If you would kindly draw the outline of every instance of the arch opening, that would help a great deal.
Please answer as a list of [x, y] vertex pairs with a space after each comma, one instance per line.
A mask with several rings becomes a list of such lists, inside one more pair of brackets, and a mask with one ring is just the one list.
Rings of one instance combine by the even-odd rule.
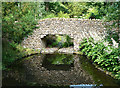
[[45, 46], [45, 48], [66, 48], [71, 47], [72, 49], [74, 45], [72, 44], [74, 44], [73, 41], [73, 37], [72, 39], [69, 35], [61, 34], [55, 34], [57, 35], [53, 34], [55, 35], [51, 34], [49, 34], [40, 39], [44, 42]]

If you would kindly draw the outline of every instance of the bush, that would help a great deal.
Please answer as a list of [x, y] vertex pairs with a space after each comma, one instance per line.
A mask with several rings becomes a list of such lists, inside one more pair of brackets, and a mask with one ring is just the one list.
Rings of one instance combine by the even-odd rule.
[[17, 45], [19, 45], [25, 36], [26, 36], [31, 33], [32, 33], [32, 32], [36, 26], [37, 22], [36, 17], [37, 14], [38, 16], [38, 13], [35, 13], [36, 8], [39, 9], [36, 7], [36, 3], [14, 2], [3, 2], [2, 5], [2, 34], [3, 43], [2, 50], [3, 51], [2, 56], [3, 66], [4, 68], [9, 64], [13, 62], [14, 62], [17, 57], [21, 57], [23, 53], [23, 52], [18, 49], [17, 50]]
[[86, 55], [90, 57], [90, 61], [91, 59], [94, 63], [98, 64], [98, 66], [110, 72], [112, 72], [117, 76], [114, 76], [118, 79], [120, 79], [120, 75], [118, 75], [119, 73], [120, 67], [119, 58], [120, 52], [118, 51], [120, 48], [120, 46], [118, 50], [118, 48], [114, 48], [111, 46], [104, 46], [103, 42], [97, 42], [96, 44], [92, 38], [88, 40], [86, 39], [85, 38], [83, 42], [82, 40], [80, 47], [79, 47], [82, 52]]
[[61, 18], [70, 18], [68, 14], [67, 13], [63, 13], [61, 10], [58, 14], [58, 17]]
[[44, 19], [49, 18], [55, 18], [57, 16], [53, 13], [49, 13], [49, 11], [44, 18]]
[[[11, 2], [13, 3], [5, 2], [4, 1], [3, 6], [2, 11], [3, 9], [2, 18], [3, 16], [2, 21], [2, 25], [3, 37], [9, 40], [10, 41], [14, 41], [16, 43], [20, 43], [22, 41], [23, 37], [27, 36], [30, 32], [32, 32], [35, 27], [36, 27], [37, 21], [35, 20], [35, 16], [36, 12], [35, 14], [34, 9], [31, 9], [31, 5], [34, 5], [34, 3], [19, 3]], [[23, 6], [24, 7], [20, 7], [17, 5], [22, 4]]]

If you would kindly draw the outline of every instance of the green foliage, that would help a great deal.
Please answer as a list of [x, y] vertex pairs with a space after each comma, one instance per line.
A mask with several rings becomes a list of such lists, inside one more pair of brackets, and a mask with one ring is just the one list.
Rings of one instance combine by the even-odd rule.
[[[86, 55], [90, 57], [90, 61], [91, 60], [95, 63], [102, 68], [107, 70], [111, 72], [114, 72], [116, 75], [117, 73], [120, 69], [119, 57], [120, 53], [118, 48], [114, 48], [111, 46], [104, 46], [103, 42], [95, 43], [93, 39], [88, 39], [90, 40], [84, 39], [84, 41], [82, 41], [80, 47], [79, 46], [80, 50], [81, 51]], [[118, 75], [115, 77], [119, 78]]]
[[94, 19], [97, 18], [98, 14], [99, 16], [98, 9], [97, 7], [91, 7], [93, 8], [89, 8], [87, 12], [87, 13], [84, 18], [89, 19], [90, 18]]
[[[53, 36], [52, 37], [50, 36], [46, 38], [48, 39], [46, 39], [48, 47], [57, 47], [61, 48], [64, 47], [68, 47], [73, 46], [73, 43], [71, 38], [67, 35], [57, 35]], [[54, 37], [56, 38], [53, 38]]]
[[68, 55], [60, 54], [62, 55], [58, 54], [55, 54], [57, 55], [47, 57], [47, 60], [52, 64], [58, 64], [56, 65], [61, 64], [69, 64], [73, 63], [73, 56], [72, 55]]
[[9, 65], [16, 60], [16, 57], [18, 57], [18, 58], [22, 56], [22, 54], [19, 49], [16, 48], [17, 45], [12, 43], [10, 44], [9, 45], [9, 40], [8, 42], [5, 38], [2, 42], [3, 47], [2, 45], [3, 49], [2, 47], [2, 69], [6, 69], [8, 67], [5, 67]]
[[21, 57], [23, 53], [23, 50], [17, 48], [19, 44], [23, 39], [25, 37], [31, 33], [32, 33], [33, 29], [36, 28], [37, 20], [37, 19], [41, 18], [43, 18], [38, 15], [41, 13], [38, 13], [43, 11], [44, 10], [38, 7], [40, 7], [43, 5], [40, 3], [20, 2], [3, 2], [2, 5], [2, 33], [3, 43], [2, 50], [3, 48], [2, 52], [3, 50], [2, 56], [3, 66], [4, 68], [2, 69], [6, 68], [6, 66], [15, 61], [17, 57]]
[[69, 12], [68, 11], [67, 7], [61, 2], [45, 2], [46, 7], [48, 7], [49, 12], [51, 12], [55, 14], [59, 13], [61, 11], [65, 13]]
[[3, 17], [2, 20], [2, 25], [3, 37], [9, 39], [7, 40], [13, 41], [17, 43], [20, 43], [23, 38], [30, 33], [31, 33], [36, 26], [37, 22], [35, 19], [36, 19], [36, 15], [38, 14], [36, 11], [36, 3], [24, 3], [12, 2], [8, 3], [10, 2], [4, 2], [3, 5], [2, 12], [3, 10], [2, 17]]
[[106, 10], [106, 14], [103, 18], [103, 19], [106, 23], [106, 20], [108, 22], [112, 22], [112, 24], [107, 24], [106, 26], [108, 35], [106, 36], [106, 40], [110, 41], [108, 42], [112, 44], [112, 42], [111, 38], [113, 38], [118, 44], [119, 42], [119, 16], [120, 12], [119, 8], [120, 4], [119, 2], [115, 2], [111, 3], [113, 2], [105, 4], [108, 6], [104, 9]]
[[58, 17], [61, 18], [69, 18], [69, 16], [66, 12], [65, 14], [61, 11], [58, 13]]
[[47, 15], [42, 19], [51, 18], [55, 18], [57, 16], [53, 13], [49, 13], [48, 11]]
[[71, 18], [83, 16], [81, 15], [84, 14], [87, 10], [88, 7], [87, 6], [88, 3], [74, 2], [75, 3], [71, 2], [67, 2], [69, 3], [65, 3], [65, 6], [68, 8], [69, 14]]
[[[104, 19], [107, 21], [111, 21], [112, 20], [116, 21], [119, 20], [119, 12], [120, 14], [119, 7], [120, 3], [118, 2], [115, 2], [111, 3], [105, 3], [107, 4], [106, 11], [106, 15]], [[117, 24], [116, 26], [118, 26]]]

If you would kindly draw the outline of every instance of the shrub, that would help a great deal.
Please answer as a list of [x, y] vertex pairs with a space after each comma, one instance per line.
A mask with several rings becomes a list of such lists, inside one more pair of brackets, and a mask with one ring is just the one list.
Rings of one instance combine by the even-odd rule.
[[119, 71], [120, 69], [119, 57], [120, 53], [118, 48], [114, 48], [111, 46], [104, 46], [103, 42], [97, 42], [96, 44], [92, 38], [88, 40], [86, 39], [85, 38], [83, 42], [82, 40], [80, 47], [79, 47], [82, 52], [86, 55], [90, 57], [90, 60], [94, 61], [92, 62], [98, 64], [98, 66], [110, 72], [113, 72], [114, 73], [116, 78], [119, 79], [120, 79]]
[[67, 13], [63, 13], [61, 10], [58, 14], [58, 17], [61, 18], [70, 18], [68, 14]]

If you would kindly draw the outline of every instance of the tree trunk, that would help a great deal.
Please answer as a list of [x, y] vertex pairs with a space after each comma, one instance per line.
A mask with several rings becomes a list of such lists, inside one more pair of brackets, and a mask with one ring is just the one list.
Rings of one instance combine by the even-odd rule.
[[48, 11], [49, 11], [49, 2], [45, 2], [45, 10]]

